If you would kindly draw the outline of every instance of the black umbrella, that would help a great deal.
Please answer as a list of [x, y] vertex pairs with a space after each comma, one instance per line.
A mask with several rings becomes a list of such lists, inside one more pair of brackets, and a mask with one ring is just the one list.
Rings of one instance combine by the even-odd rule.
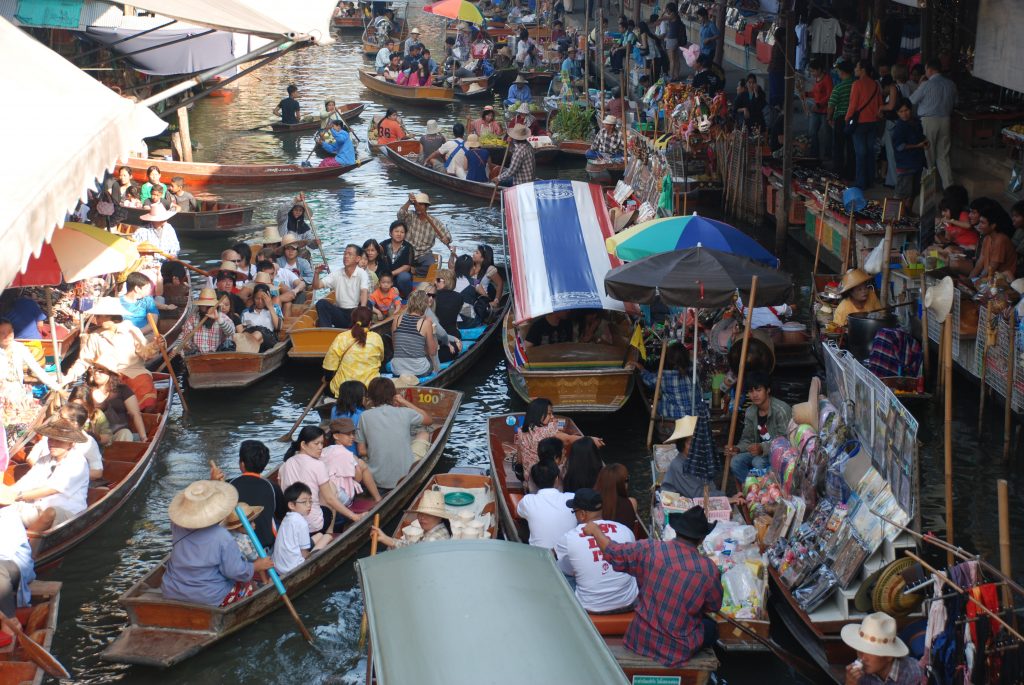
[[729, 307], [737, 290], [745, 302], [749, 302], [752, 277], [758, 276], [757, 297], [759, 306], [785, 304], [793, 297], [792, 279], [789, 275], [744, 257], [698, 246], [649, 256], [612, 269], [605, 275], [605, 290], [611, 296], [624, 302], [651, 303], [659, 296], [665, 305], [705, 308]]

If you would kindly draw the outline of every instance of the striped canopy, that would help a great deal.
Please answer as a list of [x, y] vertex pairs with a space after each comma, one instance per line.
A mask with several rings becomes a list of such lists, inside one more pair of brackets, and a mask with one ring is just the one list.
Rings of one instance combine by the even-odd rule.
[[504, 215], [507, 233], [516, 322], [521, 322], [557, 311], [586, 308], [624, 310], [623, 303], [606, 295], [604, 284], [605, 273], [622, 262], [608, 253], [604, 242], [613, 234], [612, 225], [602, 198], [600, 186], [577, 181], [553, 180], [520, 184], [503, 191]]

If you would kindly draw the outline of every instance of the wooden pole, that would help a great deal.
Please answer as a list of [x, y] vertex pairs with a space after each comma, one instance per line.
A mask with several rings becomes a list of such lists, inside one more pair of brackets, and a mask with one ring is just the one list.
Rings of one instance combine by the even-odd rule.
[[[589, 12], [584, 4], [584, 38], [583, 42], [584, 54], [584, 88], [586, 105], [589, 109], [590, 102], [589, 97], [590, 52], [589, 39]], [[583, 0], [585, 4], [588, 0]]]
[[927, 307], [923, 306], [926, 288], [926, 281], [923, 273], [920, 277], [921, 296], [922, 308], [921, 321], [922, 331], [921, 340], [923, 356], [923, 374], [926, 383], [930, 376], [930, 368], [929, 347], [930, 345], [928, 327], [928, 314]]
[[[52, 344], [54, 353], [55, 367], [55, 374], [58, 385], [63, 385], [63, 379], [61, 366], [62, 364], [58, 341], [56, 326], [57, 326], [53, 306], [52, 291], [50, 286], [46, 286], [45, 291], [48, 317]], [[62, 399], [59, 393], [54, 393], [56, 397], [56, 402], [60, 405]]]
[[192, 143], [190, 135], [189, 117], [187, 108], [183, 107], [178, 107], [177, 112], [179, 131], [181, 136], [182, 158], [185, 162], [193, 162], [192, 149]]
[[[794, 150], [792, 142], [793, 97], [795, 74], [796, 37], [795, 30], [795, 12], [791, 9], [784, 14], [785, 46], [786, 53], [784, 85], [783, 132], [783, 153], [782, 196], [778, 204], [776, 216], [776, 226], [775, 255], [782, 258], [786, 255], [789, 221], [792, 204], [792, 184], [794, 169]], [[724, 33], [721, 33], [718, 40], [724, 43]], [[775, 141], [769, 141], [772, 145]]]
[[310, 401], [306, 406], [302, 413], [288, 432], [277, 439], [280, 442], [292, 442], [294, 432], [298, 427], [315, 404], [320, 398], [326, 389], [329, 382], [324, 378]]
[[[820, 259], [823, 225], [825, 210], [827, 206], [831, 181], [826, 181], [823, 203], [817, 218], [816, 225], [816, 248], [814, 261], [812, 271], [812, 288], [815, 287], [815, 278], [818, 272]], [[812, 304], [814, 298], [812, 296]]]
[[667, 353], [668, 341], [668, 332], [664, 330], [661, 351], [661, 356], [659, 360], [658, 370], [652, 403], [646, 444], [649, 451], [653, 444], [653, 436], [657, 413], [657, 407], [660, 396], [663, 373]]
[[[163, 335], [159, 332], [157, 318], [152, 314], [148, 314], [147, 318], [150, 325], [153, 330], [156, 342], [160, 350], [169, 375], [181, 402], [184, 413], [189, 413], [189, 408], [185, 399], [181, 386], [172, 366], [166, 345]], [[145, 440], [145, 435], [139, 437]]]
[[[953, 493], [952, 470], [953, 466], [952, 455], [952, 320], [952, 312], [946, 315], [943, 325], [943, 354], [942, 358], [944, 382], [944, 469], [946, 532], [946, 540], [950, 545], [954, 545]], [[953, 565], [953, 556], [951, 552], [947, 554], [947, 565]]]
[[752, 314], [756, 304], [756, 294], [758, 278], [755, 274], [751, 280], [750, 296], [746, 303], [747, 311], [745, 319], [739, 366], [735, 393], [730, 423], [722, 481], [722, 491], [726, 492], [730, 472], [731, 452], [735, 443], [739, 408], [742, 403], [743, 386], [746, 361], [751, 332]]
[[881, 286], [880, 301], [881, 307], [886, 307], [889, 301], [890, 259], [893, 235], [893, 224], [890, 220], [886, 225], [883, 243], [883, 264]]
[[622, 100], [622, 115], [623, 161], [624, 167], [628, 165], [628, 154], [629, 132], [628, 120], [629, 106], [629, 100], [627, 97], [627, 88], [629, 84], [629, 57], [630, 49], [627, 47], [624, 60], [624, 64], [620, 81], [620, 97]]
[[[1008, 487], [1008, 481], [1000, 478], [997, 482], [997, 490], [999, 525], [1000, 565], [1001, 572], [1007, 577], [1012, 577], [1012, 558], [1009, 522]], [[1003, 585], [1003, 608], [1012, 606], [1009, 586]]]
[[605, 114], [605, 86], [604, 49], [603, 12], [603, 8], [599, 7], [597, 11], [597, 29], [598, 64], [600, 84], [600, 116], [603, 121]]
[[1016, 326], [1009, 326], [1009, 343], [1006, 382], [1007, 389], [1004, 410], [1004, 435], [1003, 458], [1007, 459], [1010, 454], [1012, 439], [1013, 398], [1015, 389], [1015, 371], [1017, 351], [1016, 344]]
[[982, 342], [981, 365], [979, 379], [979, 399], [978, 420], [977, 429], [980, 435], [982, 429], [986, 394], [987, 355], [992, 339], [995, 335], [994, 325], [992, 310], [992, 303], [990, 302], [987, 307], [987, 323], [984, 330], [979, 332], [984, 336]]
[[855, 230], [854, 213], [851, 210], [848, 223], [848, 243], [844, 252], [842, 267], [842, 276], [850, 268], [855, 268], [857, 264], [851, 262], [850, 256], [854, 253], [855, 247]]
[[308, 222], [322, 259], [322, 262], [325, 266], [328, 272], [330, 271], [329, 264], [324, 251], [323, 245], [317, 234], [313, 217], [304, 197], [304, 193], [300, 192], [299, 199], [303, 207], [305, 216]]
[[[502, 160], [501, 166], [499, 169], [499, 173], [504, 167], [507, 161], [510, 147], [513, 144], [510, 138], [506, 145]], [[492, 207], [499, 187], [498, 181], [493, 181], [494, 185], [488, 207]]]

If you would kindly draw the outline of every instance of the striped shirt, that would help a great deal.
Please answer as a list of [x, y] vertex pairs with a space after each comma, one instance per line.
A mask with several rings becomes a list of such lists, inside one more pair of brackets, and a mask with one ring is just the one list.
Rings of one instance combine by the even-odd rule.
[[854, 78], [848, 78], [835, 85], [829, 98], [828, 104], [833, 110], [832, 120], [842, 120], [848, 110], [851, 90], [854, 82]]
[[431, 364], [426, 352], [426, 339], [417, 327], [423, 316], [404, 313], [394, 333], [393, 338], [394, 355], [392, 361], [392, 370], [397, 376], [405, 373], [418, 376], [429, 374], [431, 370]]

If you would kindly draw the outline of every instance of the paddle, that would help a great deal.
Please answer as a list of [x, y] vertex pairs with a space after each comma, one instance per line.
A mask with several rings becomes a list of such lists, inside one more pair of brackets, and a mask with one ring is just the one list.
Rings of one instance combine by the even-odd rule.
[[[298, 627], [301, 634], [309, 643], [313, 643], [314, 639], [312, 635], [304, 625], [287, 595], [286, 590], [275, 568], [270, 568], [268, 573], [281, 598]], [[260, 558], [266, 558], [265, 550], [256, 535], [244, 511], [240, 506], [235, 506], [235, 512], [244, 529], [249, 537]]]
[[[361, 652], [365, 645], [368, 627], [368, 617], [364, 606], [362, 614], [358, 644], [358, 651]], [[370, 556], [372, 557], [376, 555], [378, 544], [378, 534], [377, 529], [380, 523], [380, 513], [374, 515], [373, 524], [374, 531], [371, 534], [371, 541]]]
[[301, 202], [313, 236], [317, 243], [317, 246], [322, 258], [322, 262], [329, 273], [329, 265], [323, 247], [322, 242], [319, 240], [314, 221], [304, 197], [304, 193], [300, 192], [299, 197], [300, 202]]
[[[493, 182], [494, 186], [488, 207], [491, 208], [495, 199], [499, 184], [496, 179]], [[511, 144], [506, 145], [502, 160], [501, 166], [499, 169], [499, 176], [500, 174], [500, 169], [504, 167], [507, 161], [509, 151]]]
[[[184, 351], [192, 341], [197, 333], [204, 320], [209, 317], [209, 311], [207, 315], [201, 316], [192, 329], [189, 334], [170, 357], [171, 360], [178, 355], [183, 355]], [[221, 298], [216, 307], [211, 311], [218, 311], [220, 304], [228, 300], [226, 295]], [[166, 367], [166, 362], [157, 369], [157, 373], [162, 372]]]
[[49, 675], [58, 678], [69, 678], [70, 674], [57, 659], [44, 648], [29, 637], [23, 630], [19, 621], [8, 617], [0, 611], [0, 622], [12, 629], [26, 655]]
[[288, 432], [277, 439], [280, 442], [292, 442], [294, 432], [302, 422], [306, 416], [322, 395], [327, 387], [328, 381], [324, 379], [298, 419], [296, 421]]
[[169, 253], [163, 251], [149, 243], [141, 243], [138, 247], [139, 253], [150, 253], [157, 254], [165, 258], [182, 264], [187, 269], [203, 276], [210, 277], [211, 273], [198, 268], [187, 262]]
[[259, 125], [250, 129], [247, 129], [246, 132], [254, 132], [270, 126], [276, 123], [281, 123], [279, 118], [273, 118], [275, 119], [270, 119]]
[[183, 410], [186, 414], [189, 413], [189, 408], [185, 399], [178, 379], [173, 369], [166, 345], [165, 338], [159, 331], [156, 317], [151, 313], [147, 315], [147, 319], [154, 333], [155, 338], [164, 360], [165, 365], [182, 405]]

